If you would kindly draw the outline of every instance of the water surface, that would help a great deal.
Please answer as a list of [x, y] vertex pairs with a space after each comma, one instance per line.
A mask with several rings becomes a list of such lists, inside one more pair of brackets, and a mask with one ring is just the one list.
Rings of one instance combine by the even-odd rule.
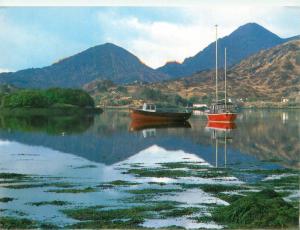
[[[300, 150], [299, 133], [300, 127], [299, 123], [300, 115], [298, 110], [283, 111], [279, 110], [244, 110], [239, 116], [232, 130], [225, 130], [219, 127], [209, 126], [204, 116], [192, 116], [188, 123], [180, 124], [145, 124], [130, 121], [127, 111], [106, 111], [98, 116], [72, 117], [0, 117], [0, 173], [17, 173], [29, 175], [31, 181], [8, 181], [0, 178], [0, 197], [10, 197], [15, 200], [0, 203], [1, 215], [23, 217], [53, 224], [61, 227], [81, 222], [77, 219], [68, 216], [62, 210], [100, 205], [108, 209], [117, 209], [154, 203], [158, 201], [176, 203], [176, 210], [192, 206], [196, 211], [180, 216], [165, 216], [166, 210], [158, 211], [156, 215], [152, 215], [139, 222], [138, 226], [155, 227], [181, 226], [187, 228], [222, 228], [222, 225], [213, 221], [199, 221], [196, 217], [210, 216], [211, 207], [215, 205], [228, 205], [228, 202], [215, 194], [197, 187], [184, 188], [183, 184], [226, 185], [242, 186], [289, 175], [283, 171], [282, 175], [273, 175], [249, 172], [249, 170], [299, 169], [299, 154]], [[150, 170], [162, 170], [175, 170], [173, 175], [156, 175], [142, 174]], [[293, 190], [286, 194], [285, 199], [293, 202], [299, 200], [299, 190]], [[62, 205], [32, 205], [36, 202], [56, 201], [67, 201]], [[218, 174], [200, 175], [202, 170], [218, 169]], [[178, 169], [191, 174], [174, 176]], [[150, 191], [147, 196], [129, 190]], [[169, 191], [152, 193], [151, 189], [169, 189]], [[189, 164], [186, 168], [178, 167], [175, 163]], [[23, 188], [8, 185], [31, 185]], [[67, 190], [77, 188], [77, 193]], [[118, 185], [111, 185], [115, 181], [119, 181]], [[56, 192], [66, 188], [67, 192]]]

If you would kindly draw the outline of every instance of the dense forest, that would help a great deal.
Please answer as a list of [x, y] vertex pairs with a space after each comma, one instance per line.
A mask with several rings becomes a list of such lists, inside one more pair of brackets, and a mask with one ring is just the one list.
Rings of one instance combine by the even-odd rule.
[[1, 108], [27, 108], [25, 107], [33, 108], [38, 108], [61, 107], [74, 106], [83, 108], [84, 107], [94, 107], [94, 101], [90, 95], [84, 91], [79, 89], [70, 89], [53, 88], [45, 90], [20, 90], [9, 93], [0, 93]]

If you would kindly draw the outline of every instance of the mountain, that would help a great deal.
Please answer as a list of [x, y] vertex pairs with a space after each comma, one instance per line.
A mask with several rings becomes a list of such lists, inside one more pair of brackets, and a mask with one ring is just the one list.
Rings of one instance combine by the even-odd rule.
[[135, 56], [126, 50], [111, 43], [106, 43], [106, 44], [95, 46], [73, 56], [64, 59], [47, 67], [27, 69], [12, 73], [4, 73], [0, 74], [0, 83], [7, 83], [12, 84], [18, 87], [33, 88], [65, 87], [69, 87], [73, 88], [82, 87], [83, 85], [96, 79], [107, 79], [119, 84], [130, 83], [135, 81], [150, 82], [155, 82], [164, 80], [169, 78], [168, 76], [150, 68], [144, 64]]
[[[240, 98], [247, 98], [250, 100], [273, 101], [280, 101], [281, 97], [299, 98], [300, 86], [300, 39], [287, 42], [266, 50], [263, 50], [243, 60], [229, 69], [227, 73], [228, 81], [228, 91], [229, 97]], [[169, 93], [178, 93], [184, 97], [196, 97], [200, 99], [204, 97], [214, 97], [215, 89], [215, 70], [206, 71], [198, 72], [188, 77], [183, 78], [162, 83], [155, 83], [153, 87]], [[224, 69], [219, 69], [219, 90], [223, 90], [224, 82]]]
[[[218, 59], [219, 67], [224, 67], [224, 48], [227, 47], [227, 63], [229, 67], [239, 62], [243, 59], [249, 57], [249, 56], [262, 50], [270, 48], [287, 41], [286, 39], [283, 39], [259, 25], [255, 23], [249, 23], [239, 27], [229, 35], [222, 38], [218, 39], [218, 53], [219, 51]], [[186, 58], [182, 64], [172, 62], [165, 65], [157, 69], [159, 71], [166, 74], [176, 77], [188, 76], [199, 71], [207, 70], [211, 69], [215, 67], [215, 42], [212, 42], [211, 44], [201, 51], [192, 57]], [[297, 37], [294, 37], [290, 39], [297, 39]]]

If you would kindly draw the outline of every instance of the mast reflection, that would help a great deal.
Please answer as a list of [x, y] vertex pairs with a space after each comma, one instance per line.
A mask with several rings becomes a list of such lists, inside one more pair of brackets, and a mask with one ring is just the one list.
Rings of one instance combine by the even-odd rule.
[[219, 167], [218, 162], [219, 147], [221, 151], [221, 149], [223, 143], [224, 151], [224, 166], [226, 169], [227, 165], [227, 141], [232, 141], [232, 130], [236, 129], [237, 127], [235, 123], [226, 123], [212, 122], [208, 122], [205, 128], [211, 132], [211, 138], [214, 143], [215, 147], [215, 167], [217, 168]]

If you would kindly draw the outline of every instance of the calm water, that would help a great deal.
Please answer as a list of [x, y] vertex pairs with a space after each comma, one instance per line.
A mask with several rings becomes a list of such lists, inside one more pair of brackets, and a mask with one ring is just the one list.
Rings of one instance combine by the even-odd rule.
[[[268, 176], [251, 173], [233, 173], [228, 176], [213, 178], [138, 176], [124, 172], [131, 168], [157, 168], [161, 163], [180, 162], [196, 162], [200, 165], [222, 168], [231, 168], [241, 171], [251, 169], [299, 168], [299, 160], [300, 144], [299, 140], [300, 124], [300, 110], [285, 111], [245, 110], [239, 116], [232, 130], [225, 131], [219, 127], [208, 127], [205, 116], [193, 116], [186, 124], [150, 124], [132, 123], [126, 111], [106, 111], [100, 115], [81, 118], [66, 117], [62, 118], [28, 117], [23, 118], [9, 117], [0, 117], [0, 172], [29, 174], [35, 177], [40, 176], [41, 180], [53, 183], [63, 182], [72, 184], [82, 189], [87, 188], [98, 188], [94, 191], [78, 193], [62, 193], [48, 192], [56, 186], [45, 186], [15, 189], [7, 187], [3, 180], [0, 186], [0, 197], [11, 197], [16, 199], [6, 203], [0, 203], [1, 215], [10, 216], [19, 216], [54, 223], [61, 226], [78, 222], [59, 211], [68, 208], [102, 205], [117, 208], [131, 206], [135, 202], [124, 202], [124, 199], [132, 197], [126, 190], [133, 189], [156, 188], [158, 182], [173, 186], [180, 183], [227, 184], [245, 184], [263, 180]], [[214, 204], [224, 205], [228, 203], [201, 189], [190, 189], [170, 195], [166, 194], [152, 197], [153, 200], [168, 200], [180, 202], [182, 206], [196, 206], [202, 208], [198, 215], [208, 215], [205, 207]], [[175, 225], [191, 228], [223, 228], [220, 224], [212, 222], [206, 223], [197, 222], [189, 217], [182, 217], [162, 219], [148, 219], [140, 226], [151, 227], [165, 227]], [[141, 183], [137, 185], [100, 189], [98, 185], [116, 180], [131, 181]], [[46, 205], [32, 206], [32, 202], [48, 201], [61, 200], [70, 202], [65, 206]], [[289, 196], [298, 200], [299, 192]]]

